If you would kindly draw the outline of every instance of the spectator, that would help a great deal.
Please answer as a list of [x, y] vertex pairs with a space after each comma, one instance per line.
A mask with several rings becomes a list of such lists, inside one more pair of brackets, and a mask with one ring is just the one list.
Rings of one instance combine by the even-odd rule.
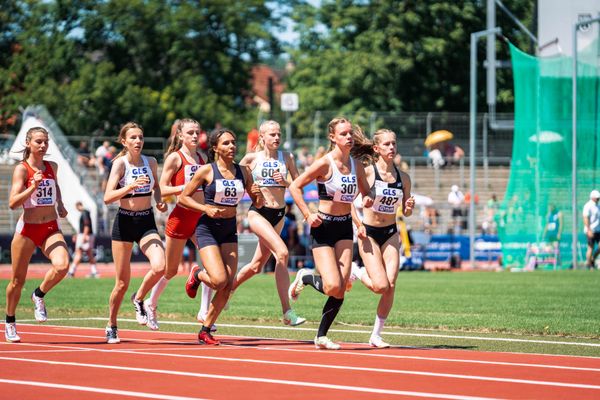
[[600, 248], [594, 251], [595, 245], [600, 242], [600, 209], [598, 205], [600, 197], [600, 192], [597, 190], [593, 190], [590, 194], [590, 200], [584, 205], [583, 212], [584, 231], [585, 231], [587, 238], [586, 265], [587, 269], [593, 269], [595, 260], [598, 255]]
[[77, 150], [77, 162], [81, 165], [85, 167], [92, 168], [95, 164], [95, 160], [90, 151], [88, 145], [88, 141], [80, 141], [79, 147]]
[[550, 203], [543, 234], [543, 240], [556, 246], [557, 246], [561, 239], [562, 230], [563, 226], [563, 217], [562, 212], [558, 210], [554, 204], [551, 204]]
[[81, 201], [76, 201], [76, 208], [80, 213], [79, 230], [75, 237], [75, 253], [70, 267], [68, 273], [69, 277], [73, 278], [76, 272], [76, 270], [82, 259], [84, 253], [87, 255], [90, 266], [90, 273], [87, 277], [94, 278], [98, 278], [99, 276], [97, 272], [95, 256], [94, 257], [95, 245], [95, 238], [92, 227], [92, 222], [90, 212], [84, 208]]
[[445, 162], [444, 158], [440, 150], [436, 148], [434, 148], [427, 152], [427, 156], [432, 165], [434, 169], [438, 169], [444, 167], [446, 163]]
[[[109, 150], [110, 145], [110, 141], [106, 140], [102, 142], [102, 143], [96, 150], [94, 155], [97, 161], [98, 159], [100, 163], [101, 161]], [[100, 170], [102, 166], [99, 164], [97, 164]]]
[[453, 144], [450, 142], [445, 142], [443, 145], [442, 152], [446, 162], [446, 165], [458, 164], [460, 160], [464, 157], [465, 154], [463, 149], [457, 145]]
[[492, 194], [492, 197], [488, 201], [484, 209], [484, 219], [482, 223], [482, 228], [483, 234], [497, 234], [497, 219], [498, 203], [497, 199], [496, 194]]
[[431, 206], [425, 206], [422, 211], [423, 223], [425, 232], [431, 234], [437, 227], [437, 222], [440, 216], [439, 211], [435, 207]]
[[459, 189], [458, 185], [452, 185], [450, 193], [448, 195], [448, 202], [451, 207], [451, 214], [453, 222], [453, 228], [456, 233], [460, 233], [460, 229], [463, 216], [463, 209], [465, 197], [463, 193]]
[[101, 163], [103, 167], [103, 173], [101, 177], [101, 188], [103, 194], [105, 191], [107, 182], [111, 171], [113, 160], [117, 152], [116, 146], [109, 146], [108, 150], [102, 158]]

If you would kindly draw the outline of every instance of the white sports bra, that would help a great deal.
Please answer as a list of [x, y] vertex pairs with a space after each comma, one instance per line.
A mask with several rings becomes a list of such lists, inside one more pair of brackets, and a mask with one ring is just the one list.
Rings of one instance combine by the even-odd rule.
[[123, 159], [125, 166], [125, 172], [122, 178], [120, 179], [118, 187], [125, 187], [135, 182], [138, 177], [145, 175], [149, 177], [149, 183], [141, 187], [135, 189], [131, 192], [123, 197], [124, 198], [147, 196], [151, 194], [154, 187], [155, 181], [154, 177], [146, 156], [142, 155], [143, 166], [132, 166], [125, 155]]
[[287, 168], [282, 151], [278, 151], [278, 159], [266, 159], [263, 153], [257, 156], [257, 160], [255, 161], [255, 165], [252, 171], [252, 176], [254, 181], [258, 186], [269, 187], [283, 187], [284, 185], [277, 183], [273, 177], [273, 175], [276, 171], [280, 172], [284, 179], [287, 177]]
[[326, 181], [317, 181], [319, 197], [320, 200], [331, 200], [337, 202], [348, 203], [352, 203], [358, 194], [357, 178], [355, 170], [355, 162], [353, 158], [350, 158], [351, 166], [351, 170], [350, 174], [346, 175], [341, 174], [334, 161], [331, 154], [327, 154], [332, 170], [332, 176]]

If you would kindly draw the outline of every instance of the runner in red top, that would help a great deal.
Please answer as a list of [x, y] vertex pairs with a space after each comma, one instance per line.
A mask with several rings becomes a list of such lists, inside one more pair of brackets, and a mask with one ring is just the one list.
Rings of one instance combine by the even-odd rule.
[[[198, 151], [201, 133], [200, 123], [192, 119], [182, 119], [175, 122], [172, 139], [166, 154], [165, 161], [160, 179], [161, 192], [163, 196], [180, 195], [186, 183], [190, 181], [198, 168], [204, 164], [204, 160]], [[195, 228], [202, 213], [186, 208], [178, 203], [169, 216], [165, 229], [166, 243], [166, 267], [164, 275], [153, 288], [151, 295], [145, 302], [148, 316], [148, 326], [155, 331], [159, 328], [156, 315], [158, 300], [169, 280], [177, 274], [185, 245], [188, 239], [195, 241]], [[196, 201], [203, 202], [204, 198], [201, 187], [192, 195]]]
[[56, 179], [57, 164], [43, 160], [48, 148], [49, 138], [48, 132], [44, 128], [35, 127], [26, 132], [25, 148], [23, 152], [23, 161], [15, 167], [9, 198], [9, 207], [13, 210], [23, 205], [24, 211], [18, 222], [15, 235], [11, 243], [12, 277], [6, 289], [6, 314], [5, 337], [8, 342], [19, 342], [20, 338], [17, 333], [15, 313], [26, 278], [28, 264], [37, 246], [50, 261], [53, 267], [46, 273], [43, 281], [33, 292], [31, 298], [34, 304], [34, 317], [39, 322], [45, 322], [47, 318], [44, 296], [67, 275], [69, 263], [67, 245], [57, 223], [58, 216], [63, 217], [67, 215]]

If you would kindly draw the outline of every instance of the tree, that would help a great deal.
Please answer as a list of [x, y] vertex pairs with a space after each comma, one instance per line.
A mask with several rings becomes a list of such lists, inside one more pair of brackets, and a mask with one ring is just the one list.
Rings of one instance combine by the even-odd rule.
[[[295, 116], [299, 126], [308, 126], [304, 122], [317, 110], [339, 110], [343, 113], [363, 110], [386, 111], [467, 111], [469, 95], [469, 46], [471, 33], [485, 29], [485, 2], [474, 0], [435, 1], [409, 0], [362, 1], [332, 0], [323, 2], [319, 9], [306, 4], [296, 7], [293, 17], [300, 35], [299, 47], [292, 52], [295, 69], [289, 79], [290, 89], [299, 93], [303, 109]], [[498, 110], [512, 109], [512, 96], [507, 95], [507, 88], [512, 88], [512, 77], [502, 70], [498, 76], [500, 92]], [[523, 0], [514, 0], [503, 2], [518, 16], [528, 22], [533, 12], [533, 3]], [[499, 15], [498, 21], [507, 36], [518, 43], [526, 43], [526, 38], [512, 26], [511, 22]], [[498, 44], [501, 59], [508, 59], [508, 47]], [[484, 106], [486, 100], [482, 92], [479, 105]], [[484, 56], [484, 47], [480, 46], [480, 61]], [[480, 72], [481, 86], [485, 76]]]
[[19, 51], [13, 51], [6, 63], [0, 62], [0, 76], [11, 76], [2, 80], [2, 94], [10, 93], [12, 97], [3, 98], [5, 109], [14, 112], [20, 107], [35, 103], [45, 104], [66, 133], [83, 135], [108, 128], [108, 135], [115, 134], [122, 123], [129, 120], [141, 122], [148, 136], [165, 136], [174, 119], [180, 117], [194, 117], [209, 129], [218, 122], [237, 131], [248, 131], [254, 118], [246, 100], [250, 85], [250, 67], [259, 60], [262, 53], [279, 51], [278, 44], [268, 29], [273, 23], [269, 18], [270, 13], [263, 0], [239, 2], [231, 0], [188, 1], [184, 0], [66, 0], [40, 2], [12, 1], [11, 21], [5, 23], [4, 8], [0, 14], [0, 46], [18, 45]]

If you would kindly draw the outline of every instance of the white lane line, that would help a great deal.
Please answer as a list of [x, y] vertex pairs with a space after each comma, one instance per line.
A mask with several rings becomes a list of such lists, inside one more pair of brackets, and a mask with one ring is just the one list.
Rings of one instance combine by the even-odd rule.
[[[100, 350], [98, 351], [125, 354], [130, 354], [178, 358], [193, 359], [201, 359], [226, 362], [274, 365], [297, 367], [318, 368], [351, 371], [355, 371], [404, 375], [409, 375], [435, 377], [470, 380], [481, 381], [487, 381], [507, 383], [514, 383], [532, 385], [550, 386], [576, 388], [600, 390], [600, 386], [594, 385], [560, 382], [496, 377], [490, 376], [469, 375], [406, 370], [377, 368], [361, 367], [327, 364], [275, 361], [245, 358], [182, 354], [146, 352], [113, 349], [115, 350]], [[0, 357], [0, 359], [10, 359], [10, 357]], [[29, 360], [24, 358], [17, 358], [20, 360]]]
[[[386, 331], [383, 336], [427, 337], [432, 338], [458, 339], [463, 340], [490, 341], [521, 343], [526, 343], [549, 344], [574, 346], [593, 347], [600, 347], [600, 343], [578, 342], [557, 341], [553, 340], [524, 339], [493, 337], [469, 336], [441, 334], [413, 333]], [[220, 324], [219, 322], [218, 326], [233, 328], [237, 328], [271, 330], [281, 330], [306, 331], [315, 332], [314, 328], [276, 326], [250, 325], [240, 324]], [[98, 320], [106, 322], [106, 318], [94, 317], [86, 318], [62, 318], [50, 319], [47, 321], [83, 321], [87, 320], [92, 321]], [[199, 326], [197, 322], [161, 321], [161, 325]], [[330, 329], [329, 332], [350, 333], [361, 333], [370, 334], [371, 330], [343, 329]], [[120, 321], [131, 322], [137, 322], [133, 319], [120, 319]], [[35, 322], [35, 320], [22, 320], [22, 322]]]
[[[71, 390], [83, 392], [88, 392], [108, 394], [133, 397], [166, 400], [201, 400], [201, 398], [193, 397], [187, 397], [167, 395], [143, 392], [136, 392], [112, 389], [108, 389], [85, 386], [59, 384], [48, 382], [29, 381], [4, 379], [0, 378], [0, 383], [6, 383], [10, 384], [41, 387], [45, 389], [48, 388]], [[45, 397], [42, 394], [41, 397]]]
[[295, 386], [356, 392], [384, 394], [405, 396], [437, 398], [459, 400], [459, 399], [474, 400], [491, 400], [495, 398], [483, 397], [472, 397], [460, 395], [394, 390], [366, 387], [340, 385], [301, 381], [285, 380], [262, 378], [212, 374], [143, 368], [127, 367], [108, 365], [53, 361], [5, 357], [0, 357], [0, 359], [9, 361], [68, 366], [95, 368], [101, 369], [139, 372], [191, 377], [237, 381]]
[[[460, 359], [435, 357], [409, 356], [387, 354], [369, 353], [348, 351], [344, 351], [339, 354], [346, 354], [370, 357], [377, 357], [397, 359], [408, 359], [428, 361], [450, 362], [495, 365], [500, 365], [522, 367], [544, 368], [553, 369], [570, 370], [596, 372], [600, 372], [600, 368], [578, 367], [547, 364], [526, 363], [495, 361]], [[319, 350], [303, 349], [295, 349], [280, 347], [254, 346], [250, 348], [258, 350], [281, 351], [312, 353], [323, 353]], [[224, 345], [236, 347], [235, 345]]]
[[[343, 351], [338, 354], [395, 359], [410, 359], [428, 361], [450, 362], [509, 366], [554, 369], [596, 372], [600, 372], [600, 368], [578, 367], [547, 364], [525, 363], [461, 359], [436, 357], [410, 356], [363, 352]], [[220, 348], [237, 349], [249, 349], [275, 351], [280, 351], [323, 354], [322, 350], [300, 349], [295, 349], [279, 346], [252, 346], [230, 345], [222, 345]], [[48, 344], [18, 343], [22, 346], [58, 347], [59, 348], [96, 351], [106, 351], [110, 352], [119, 351], [123, 351], [116, 349], [106, 349], [86, 348]], [[123, 342], [129, 341], [133, 342], [144, 342], [179, 345], [192, 345], [193, 342], [177, 342], [168, 340], [146, 339], [123, 339]], [[67, 336], [77, 338], [97, 338], [97, 336], [70, 334], [61, 334], [61, 336]], [[209, 346], [196, 347], [194, 342], [193, 347], [199, 350], [218, 350], [219, 347]], [[52, 333], [40, 332], [20, 332], [22, 333], [36, 335], [48, 335], [55, 336]], [[146, 349], [152, 351], [162, 350], [171, 351], [177, 348]], [[147, 350], [141, 349], [128, 349], [128, 351], [139, 353]], [[8, 346], [14, 346], [14, 344], [3, 343]], [[132, 332], [141, 332], [134, 330], [128, 330]], [[147, 332], [153, 334], [157, 334], [157, 332]], [[96, 328], [85, 328], [88, 329], [98, 329]]]

